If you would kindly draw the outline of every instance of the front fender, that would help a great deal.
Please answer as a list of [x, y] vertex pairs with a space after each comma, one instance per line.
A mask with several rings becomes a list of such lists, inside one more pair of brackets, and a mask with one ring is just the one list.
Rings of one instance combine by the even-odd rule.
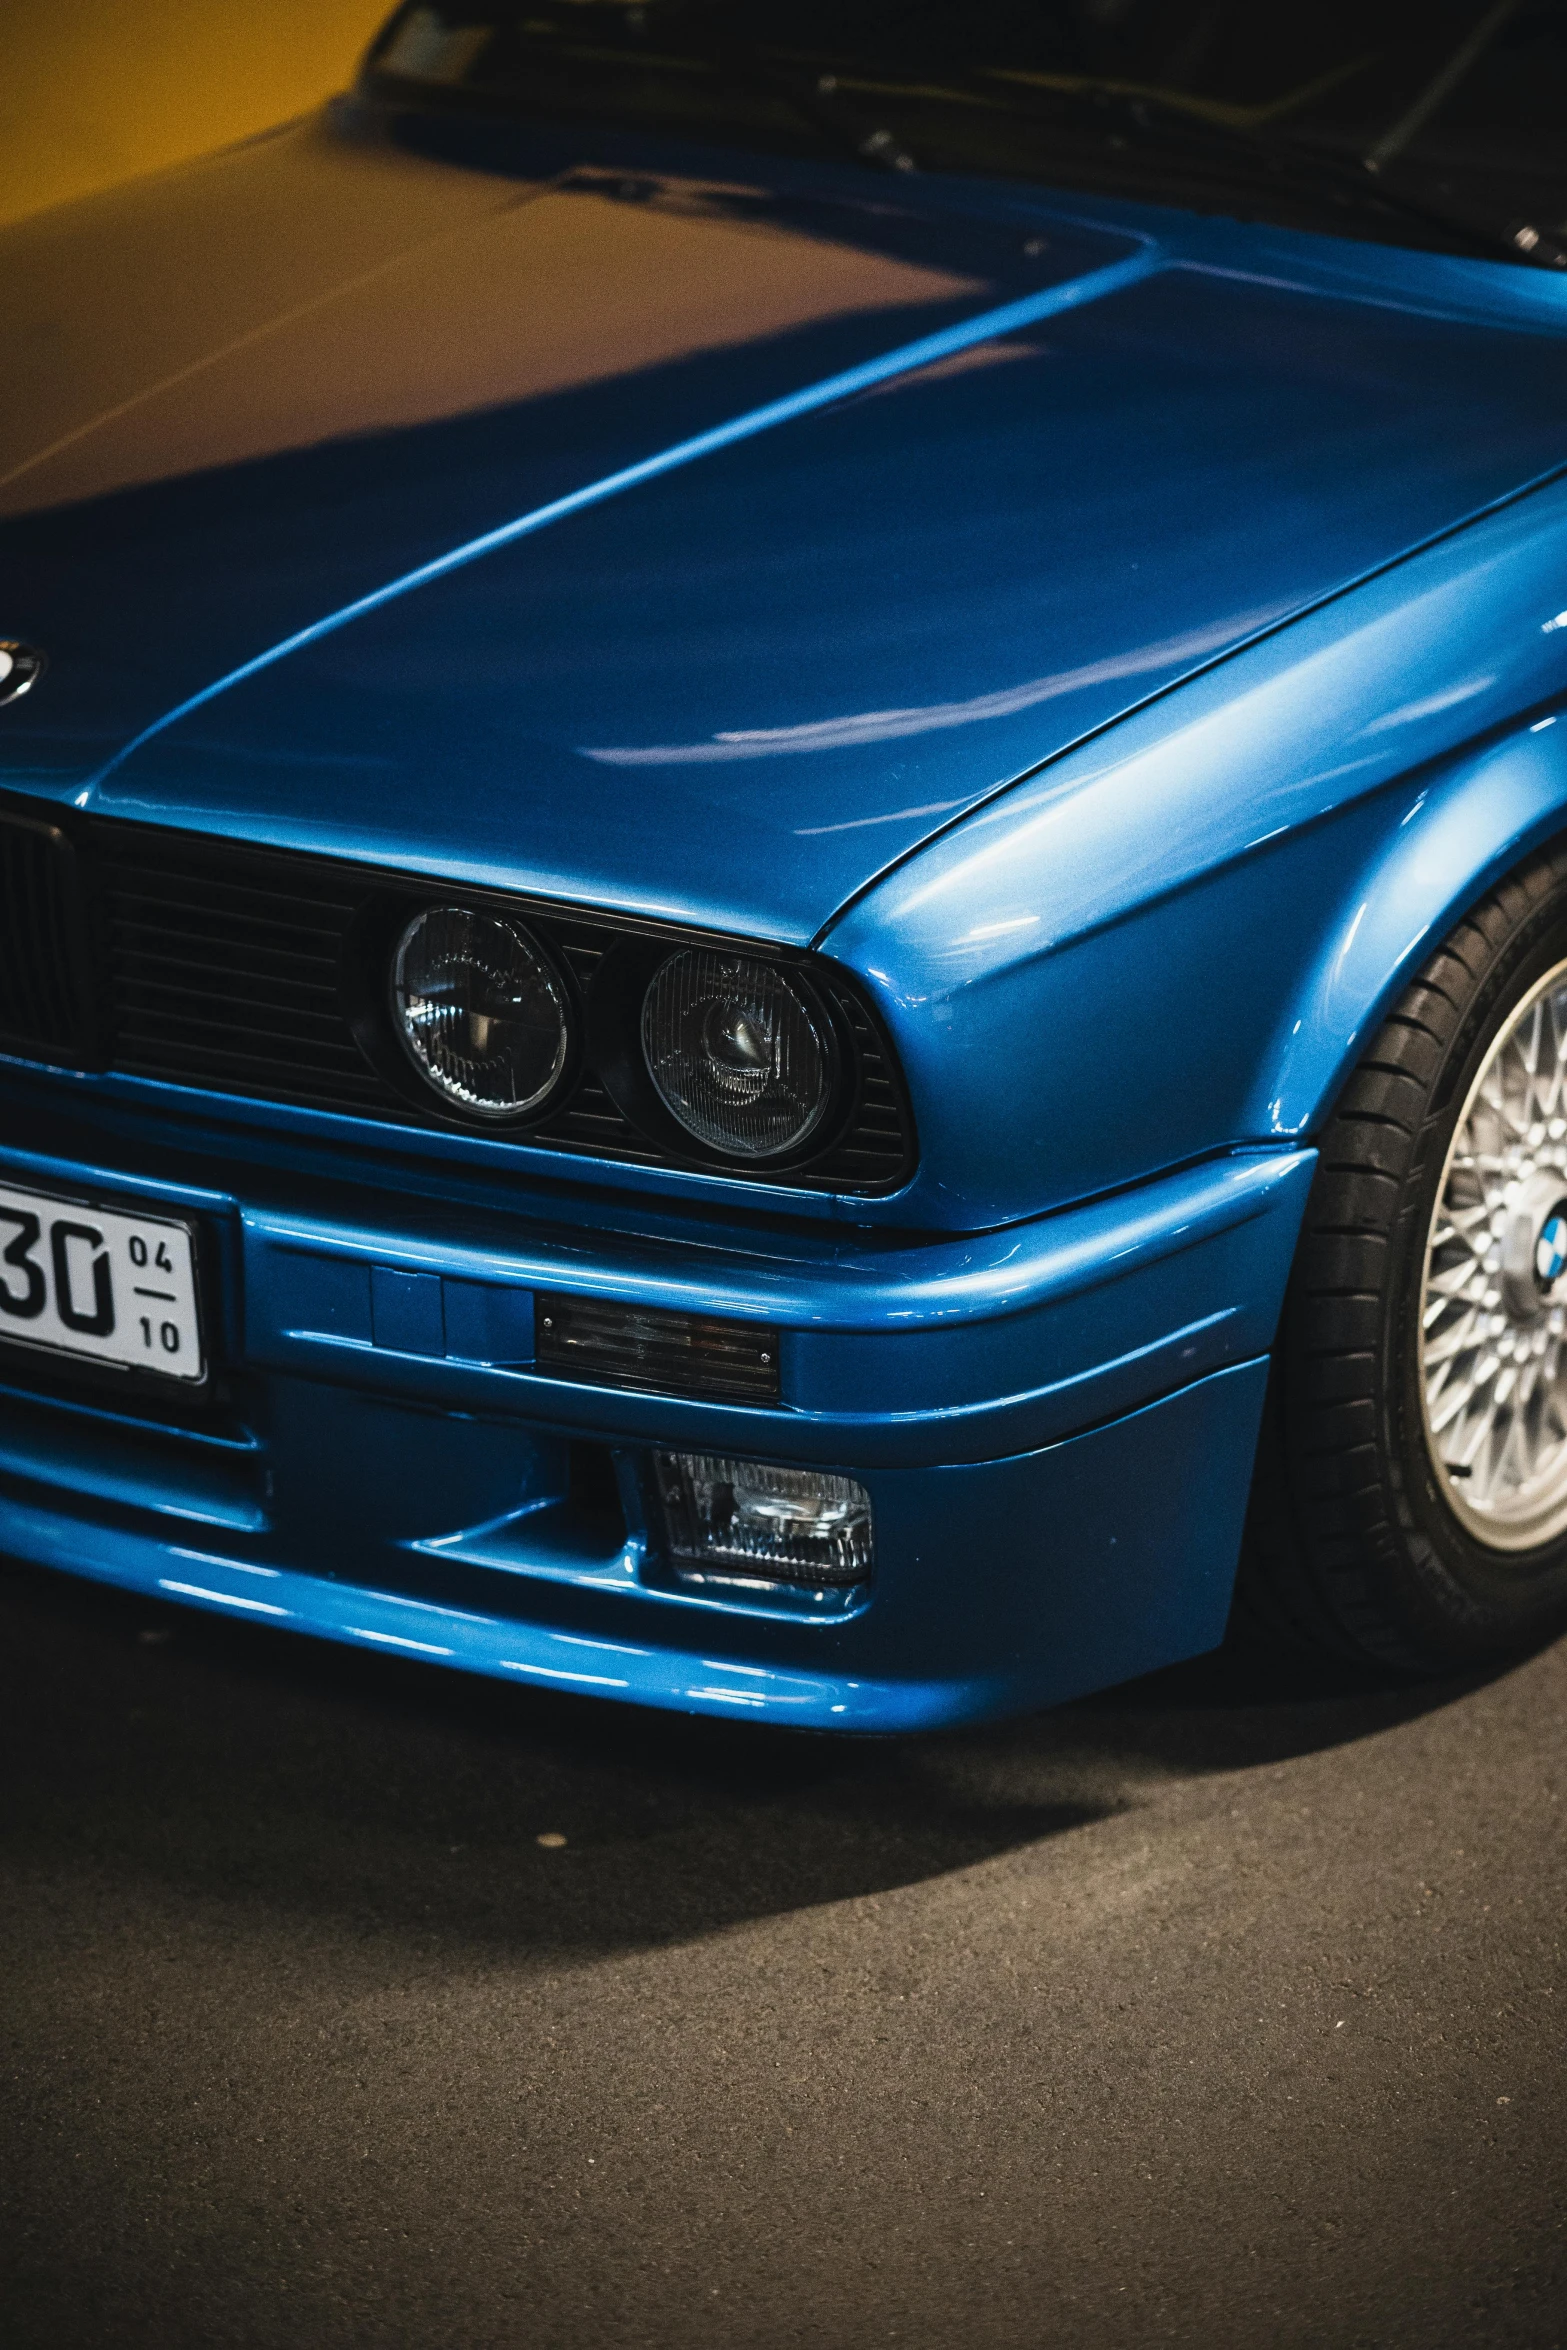
[[1247, 1133], [1300, 1136], [1320, 1130], [1350, 1072], [1398, 995], [1433, 949], [1498, 879], [1550, 836], [1567, 827], [1567, 718], [1550, 714], [1436, 774], [1416, 779], [1389, 806], [1389, 829], [1354, 878], [1303, 984], [1286, 1005], [1243, 1116]]
[[1136, 1181], [1236, 1144], [1301, 1138], [1319, 1125], [1372, 1027], [1420, 957], [1503, 870], [1567, 822], [1567, 726], [1553, 723], [1567, 689], [1567, 482], [1560, 481], [1507, 507], [1226, 661], [1041, 769], [894, 870], [832, 925], [822, 942], [876, 990], [910, 1082], [922, 1144], [921, 1174], [897, 1211], [937, 1226], [1000, 1224]]

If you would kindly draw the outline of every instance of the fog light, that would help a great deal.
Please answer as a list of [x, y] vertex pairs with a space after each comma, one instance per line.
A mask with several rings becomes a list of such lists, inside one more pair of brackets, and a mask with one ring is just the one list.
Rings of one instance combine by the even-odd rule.
[[655, 1456], [671, 1555], [677, 1564], [728, 1576], [820, 1586], [844, 1586], [867, 1580], [873, 1562], [873, 1528], [870, 1498], [861, 1484], [839, 1475], [703, 1454], [661, 1453]]

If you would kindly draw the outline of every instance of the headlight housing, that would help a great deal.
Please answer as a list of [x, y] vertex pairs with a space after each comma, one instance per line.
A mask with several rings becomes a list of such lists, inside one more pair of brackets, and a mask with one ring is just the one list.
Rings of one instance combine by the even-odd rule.
[[491, 1142], [591, 1155], [819, 1191], [886, 1193], [908, 1179], [916, 1159], [912, 1115], [886, 1034], [864, 984], [828, 958], [789, 950], [450, 883], [452, 899], [385, 875], [320, 863], [321, 883], [348, 911], [334, 982], [342, 1014], [372, 1071], [347, 1079], [334, 1061], [331, 1091], [301, 1045], [299, 1098], [326, 1107], [352, 1083], [363, 1113], [467, 1127]]
[[446, 904], [419, 912], [403, 929], [393, 960], [392, 991], [398, 1033], [415, 1067], [438, 1096], [471, 1115], [498, 1120], [523, 1116], [544, 1101], [559, 1080], [567, 1058], [569, 1034], [565, 999], [553, 972], [520, 924], [496, 914]]
[[643, 1002], [640, 1040], [648, 1073], [663, 1104], [684, 1130], [709, 1149], [749, 1161], [774, 1158], [799, 1149], [819, 1126], [834, 1092], [831, 1029], [800, 986], [773, 964], [708, 948], [689, 948], [668, 957], [655, 972]]

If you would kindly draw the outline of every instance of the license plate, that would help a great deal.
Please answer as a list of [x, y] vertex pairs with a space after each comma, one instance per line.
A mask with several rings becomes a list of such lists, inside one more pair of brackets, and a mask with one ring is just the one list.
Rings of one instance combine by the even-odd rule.
[[193, 1383], [204, 1376], [191, 1230], [183, 1223], [0, 1187], [0, 1336], [81, 1358]]

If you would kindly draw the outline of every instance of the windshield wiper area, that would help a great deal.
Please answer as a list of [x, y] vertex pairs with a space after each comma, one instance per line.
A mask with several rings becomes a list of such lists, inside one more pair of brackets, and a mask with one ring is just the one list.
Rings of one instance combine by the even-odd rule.
[[1216, 172], [1355, 215], [1367, 223], [1424, 231], [1424, 240], [1441, 247], [1553, 269], [1567, 268], [1567, 249], [1550, 234], [1525, 223], [1494, 224], [1475, 220], [1391, 183], [1386, 166], [1348, 154], [1335, 154], [1278, 130], [1228, 121], [1201, 100], [1078, 77], [1026, 77], [981, 69], [951, 93], [968, 104], [977, 99], [1040, 119], [1070, 115], [1102, 128], [1108, 137], [1178, 161], [1183, 154]]
[[870, 112], [855, 105], [835, 72], [779, 59], [764, 49], [740, 42], [726, 43], [720, 57], [726, 69], [788, 103], [808, 126], [831, 145], [877, 168], [907, 173], [919, 168], [903, 139]]
[[1277, 130], [1231, 125], [1164, 100], [1128, 100], [1126, 112], [1155, 106], [1186, 139], [1217, 155], [1246, 161], [1276, 185], [1323, 197], [1363, 216], [1425, 229], [1445, 247], [1466, 246], [1479, 257], [1498, 257], [1554, 270], [1567, 267], [1567, 248], [1545, 232], [1523, 223], [1501, 224], [1475, 220], [1389, 181], [1389, 165], [1374, 154], [1364, 157], [1334, 153]]
[[599, 124], [761, 148], [836, 154], [882, 171], [974, 174], [1067, 185], [1558, 271], [1567, 268], [1567, 230], [1501, 214], [1505, 205], [1542, 205], [1554, 217], [1554, 168], [1512, 169], [1480, 143], [1473, 170], [1444, 161], [1427, 128], [1507, 27], [1527, 13], [1523, 0], [1494, 0], [1385, 127], [1365, 124], [1359, 100], [1345, 118], [1338, 90], [1387, 63], [1370, 27], [1364, 52], [1334, 40], [1313, 51], [1314, 78], [1294, 79], [1268, 102], [1248, 106], [1161, 83], [1162, 41], [1123, 39], [1127, 76], [1077, 68], [1078, 44], [1045, 40], [1038, 25], [1059, 12], [1035, 0], [1020, 23], [1015, 0], [972, 0], [968, 12], [940, 0], [898, 0], [890, 15], [906, 30], [893, 57], [886, 0], [788, 0], [462, 0], [456, 7], [419, 0], [396, 15], [365, 63], [366, 93], [399, 107]]
[[[1396, 184], [1376, 159], [1337, 154], [1268, 126], [1231, 121], [1200, 99], [1077, 76], [1027, 75], [985, 68], [917, 83], [839, 69], [793, 69], [757, 51], [755, 66], [794, 83], [796, 100], [825, 128], [831, 103], [845, 128], [857, 103], [896, 122], [906, 110], [951, 109], [1008, 116], [1016, 123], [1098, 131], [1121, 169], [1129, 150], [1181, 177], [1193, 165], [1205, 180], [1283, 197], [1330, 214], [1330, 228], [1351, 215], [1367, 229], [1440, 249], [1553, 269], [1567, 268], [1567, 246], [1533, 224], [1480, 221]], [[914, 169], [922, 141], [890, 126], [852, 140], [863, 160]], [[1039, 155], [1042, 176], [1055, 158]]]

